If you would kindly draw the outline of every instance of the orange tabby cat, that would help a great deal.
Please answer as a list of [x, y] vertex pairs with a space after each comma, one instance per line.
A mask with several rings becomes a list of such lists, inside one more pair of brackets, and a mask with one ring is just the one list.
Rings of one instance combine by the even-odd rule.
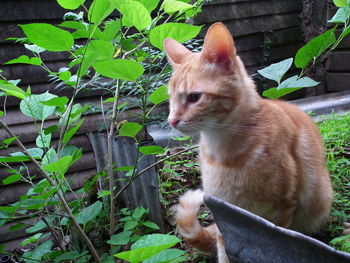
[[169, 83], [170, 105], [169, 123], [175, 128], [187, 134], [200, 133], [200, 156], [203, 190], [189, 191], [182, 196], [176, 208], [176, 217], [179, 233], [193, 246], [206, 251], [218, 249], [219, 263], [229, 262], [224, 251], [223, 240], [215, 224], [205, 228], [201, 227], [197, 219], [197, 212], [203, 201], [203, 192], [221, 199], [250, 211], [280, 226], [306, 233], [315, 233], [325, 224], [329, 215], [332, 201], [332, 191], [329, 174], [326, 168], [321, 136], [312, 120], [298, 108], [286, 102], [261, 99], [256, 91], [254, 83], [247, 74], [242, 62], [236, 53], [232, 36], [222, 23], [217, 23], [210, 27], [205, 38], [203, 50], [199, 53], [193, 53], [173, 39], [164, 40], [165, 49], [174, 71]]

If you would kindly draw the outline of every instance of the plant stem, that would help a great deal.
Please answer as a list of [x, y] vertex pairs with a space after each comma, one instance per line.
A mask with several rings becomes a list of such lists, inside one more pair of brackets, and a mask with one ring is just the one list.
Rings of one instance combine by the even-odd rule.
[[[67, 202], [61, 193], [59, 191], [56, 193], [66, 212], [71, 219], [78, 232], [80, 236], [86, 243], [95, 261], [95, 262], [99, 263], [100, 259], [98, 254], [96, 250], [91, 241], [82, 229], [78, 222], [76, 220]], [[0, 125], [5, 129], [9, 136], [17, 138], [15, 140], [15, 141], [18, 146], [23, 153], [30, 158], [30, 159], [37, 169], [40, 174], [50, 183], [50, 185], [55, 187], [57, 186], [55, 181], [51, 178], [35, 159], [29, 154], [26, 148], [22, 143], [7, 125], [7, 124], [0, 120]]]
[[[115, 134], [115, 124], [117, 120], [118, 114], [119, 97], [120, 89], [120, 84], [118, 79], [117, 82], [115, 91], [114, 100], [112, 111], [112, 115], [110, 127], [108, 134], [107, 141], [107, 154], [108, 158], [107, 163], [107, 171], [109, 179], [109, 190], [111, 194], [110, 203], [110, 235], [111, 237], [114, 233], [116, 225], [115, 210], [116, 208], [114, 194], [114, 184], [115, 182], [113, 170], [113, 148], [112, 150], [113, 142], [113, 138]], [[123, 54], [122, 59], [125, 59], [128, 55], [142, 47], [146, 41], [144, 41], [133, 49]]]

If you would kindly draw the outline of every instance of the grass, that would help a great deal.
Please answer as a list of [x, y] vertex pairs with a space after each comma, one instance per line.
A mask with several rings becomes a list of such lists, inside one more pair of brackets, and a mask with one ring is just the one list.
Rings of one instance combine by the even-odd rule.
[[334, 190], [334, 201], [330, 219], [329, 229], [331, 238], [330, 244], [338, 249], [350, 252], [350, 236], [341, 236], [343, 229], [343, 223], [350, 220], [350, 114], [342, 116], [333, 115], [329, 117], [325, 117], [319, 124], [319, 128], [324, 140], [326, 151], [327, 163], [327, 167], [330, 173]]

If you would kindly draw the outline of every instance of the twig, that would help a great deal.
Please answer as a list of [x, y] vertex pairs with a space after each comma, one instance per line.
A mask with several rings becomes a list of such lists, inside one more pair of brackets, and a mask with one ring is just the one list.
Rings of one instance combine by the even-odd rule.
[[[71, 219], [78, 232], [81, 237], [86, 243], [95, 261], [98, 263], [100, 262], [100, 259], [98, 254], [96, 250], [91, 241], [85, 233], [79, 224], [76, 220], [67, 202], [61, 193], [59, 191], [56, 193], [59, 199], [62, 204], [64, 209]], [[29, 154], [26, 148], [13, 132], [11, 130], [7, 125], [7, 124], [0, 120], [0, 124], [6, 131], [10, 137], [16, 137], [15, 141], [18, 146], [23, 153], [30, 158], [30, 159], [37, 169], [40, 174], [50, 183], [50, 185], [55, 187], [57, 186], [55, 181], [51, 178], [35, 159]]]

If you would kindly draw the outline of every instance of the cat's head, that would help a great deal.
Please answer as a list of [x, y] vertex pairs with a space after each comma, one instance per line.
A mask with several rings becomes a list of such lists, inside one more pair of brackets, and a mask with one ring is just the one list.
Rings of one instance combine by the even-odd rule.
[[218, 128], [218, 124], [224, 122], [228, 118], [235, 118], [235, 115], [239, 114], [242, 104], [249, 103], [250, 97], [256, 97], [255, 86], [248, 76], [240, 59], [237, 55], [232, 36], [225, 26], [221, 23], [216, 23], [210, 27], [206, 35], [202, 51], [198, 53], [193, 53], [181, 44], [174, 40], [170, 39], [165, 39], [164, 46], [169, 60], [173, 68], [173, 73], [169, 83], [170, 105], [170, 113], [168, 119], [169, 124], [175, 128], [187, 134], [192, 134], [202, 131]]

